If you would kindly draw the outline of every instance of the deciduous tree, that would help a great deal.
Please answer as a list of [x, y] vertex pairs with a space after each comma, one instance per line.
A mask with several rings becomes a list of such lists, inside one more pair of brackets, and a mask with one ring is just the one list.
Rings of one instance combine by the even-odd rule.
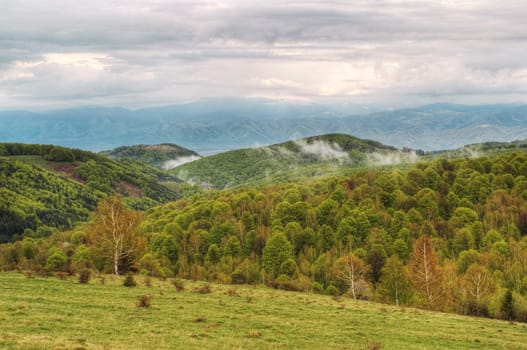
[[412, 292], [411, 287], [405, 267], [399, 258], [395, 255], [387, 259], [386, 263], [381, 271], [380, 283], [377, 289], [377, 292], [382, 301], [389, 301], [397, 305], [408, 302]]
[[410, 280], [415, 290], [425, 301], [428, 308], [435, 308], [438, 304], [442, 296], [442, 273], [440, 268], [435, 250], [433, 248], [430, 238], [426, 236], [421, 236], [415, 241], [412, 255], [408, 267]]
[[126, 208], [119, 196], [114, 196], [101, 201], [96, 211], [89, 239], [94, 248], [95, 254], [105, 259], [111, 259], [113, 266], [113, 271], [118, 276], [129, 263], [137, 258], [140, 252], [145, 248], [145, 241], [136, 235], [142, 217], [141, 213]]
[[472, 301], [471, 304], [475, 309], [477, 316], [478, 314], [479, 317], [482, 305], [482, 301], [491, 293], [492, 289], [492, 279], [487, 269], [478, 264], [472, 264], [467, 270], [464, 276], [464, 285], [466, 289], [470, 301]]
[[351, 296], [355, 299], [357, 299], [358, 293], [359, 281], [363, 280], [364, 275], [367, 271], [365, 263], [359, 258], [352, 253], [338, 259], [335, 264], [335, 269], [337, 278], [344, 282], [349, 288], [349, 292]]

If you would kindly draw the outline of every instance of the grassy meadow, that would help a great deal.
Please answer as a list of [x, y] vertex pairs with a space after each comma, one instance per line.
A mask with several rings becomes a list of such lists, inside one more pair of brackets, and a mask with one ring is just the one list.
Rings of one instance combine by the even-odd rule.
[[[515, 323], [396, 307], [344, 298], [337, 300], [328, 296], [288, 292], [259, 287], [210, 284], [211, 293], [199, 293], [205, 283], [184, 281], [185, 291], [177, 291], [171, 281], [151, 280], [151, 286], [146, 286], [144, 278], [136, 277], [137, 287], [122, 287], [122, 277], [108, 276], [93, 278], [88, 285], [79, 284], [76, 278], [29, 278], [19, 273], [0, 273], [0, 349], [237, 349], [490, 349], [527, 349], [527, 324]], [[148, 309], [136, 306], [141, 295], [151, 295], [151, 305]]]

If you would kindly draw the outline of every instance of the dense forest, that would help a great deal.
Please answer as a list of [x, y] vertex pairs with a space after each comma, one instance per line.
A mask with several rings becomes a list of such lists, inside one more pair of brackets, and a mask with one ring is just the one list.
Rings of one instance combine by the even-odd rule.
[[268, 146], [234, 150], [209, 156], [177, 167], [170, 172], [187, 181], [200, 184], [204, 186], [217, 189], [232, 188], [243, 186], [258, 186], [267, 185], [278, 182], [296, 182], [320, 176], [335, 175], [342, 175], [350, 172], [354, 169], [374, 166], [406, 163], [415, 161], [417, 157], [416, 153], [408, 149], [402, 150], [371, 140], [366, 140], [343, 134], [325, 134]]
[[[44, 238], [25, 235], [22, 240], [0, 246], [0, 268], [37, 271], [43, 273], [76, 273], [84, 270], [122, 274], [132, 272], [161, 277], [174, 277], [232, 283], [263, 284], [282, 289], [339, 295], [466, 314], [527, 321], [527, 153], [517, 152], [489, 157], [450, 159], [443, 158], [417, 164], [408, 169], [357, 172], [345, 177], [326, 178], [299, 183], [279, 183], [264, 187], [248, 187], [221, 191], [211, 190], [153, 207], [142, 213], [128, 208], [118, 196], [102, 199], [88, 223]], [[121, 227], [121, 246], [110, 243], [111, 227]]]
[[130, 207], [143, 210], [155, 205], [180, 198], [187, 187], [177, 178], [143, 163], [128, 160], [117, 162], [91, 152], [48, 145], [34, 145], [5, 143], [0, 145], [0, 242], [19, 239], [24, 236], [37, 237], [49, 236], [52, 231], [70, 229], [75, 223], [87, 221], [91, 212], [95, 210], [99, 201], [117, 192], [123, 196]]
[[126, 160], [134, 160], [139, 161], [160, 169], [167, 168], [167, 162], [173, 161], [183, 157], [189, 157], [198, 158], [199, 154], [194, 151], [190, 150], [178, 145], [166, 143], [162, 144], [154, 145], [145, 145], [123, 146], [107, 151], [100, 152], [100, 154], [119, 161]]

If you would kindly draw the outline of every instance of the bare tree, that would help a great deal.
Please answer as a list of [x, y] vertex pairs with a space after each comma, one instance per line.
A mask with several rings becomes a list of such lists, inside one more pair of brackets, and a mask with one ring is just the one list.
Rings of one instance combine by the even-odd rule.
[[94, 222], [89, 239], [92, 244], [97, 255], [106, 259], [112, 259], [114, 274], [119, 275], [121, 265], [133, 259], [144, 247], [144, 241], [137, 236], [136, 232], [141, 221], [141, 213], [125, 208], [119, 196], [114, 196], [100, 202], [95, 215]]
[[357, 295], [361, 289], [364, 289], [364, 284], [360, 282], [367, 271], [365, 263], [361, 259], [357, 257], [352, 253], [340, 258], [336, 262], [336, 274], [338, 278], [346, 283], [349, 287], [349, 292], [354, 299], [357, 299]]
[[492, 281], [490, 274], [486, 268], [480, 265], [476, 264], [472, 264], [467, 270], [464, 277], [464, 285], [469, 295], [473, 300], [476, 308], [476, 312], [479, 317], [480, 313], [480, 308], [482, 299], [488, 296], [491, 292], [493, 288]]

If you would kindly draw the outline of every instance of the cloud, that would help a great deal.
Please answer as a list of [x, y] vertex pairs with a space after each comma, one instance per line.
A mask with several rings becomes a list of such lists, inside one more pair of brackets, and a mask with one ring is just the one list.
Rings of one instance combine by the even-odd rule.
[[6, 0], [0, 13], [0, 94], [3, 107], [36, 106], [59, 104], [107, 104], [141, 107], [145, 105], [171, 103], [205, 97], [234, 97], [261, 96], [319, 102], [335, 99], [387, 104], [422, 103], [444, 100], [455, 102], [471, 102], [483, 99], [487, 102], [526, 102], [527, 40], [523, 30], [527, 17], [527, 8], [521, 0], [502, 2], [489, 1], [362, 0], [290, 1], [184, 1], [154, 0], [73, 2], [65, 0]]
[[414, 163], [418, 161], [420, 157], [416, 153], [412, 151], [413, 152], [389, 152], [383, 153], [377, 152], [371, 153], [367, 155], [367, 163], [370, 165], [376, 166], [393, 165], [409, 163]]
[[185, 157], [181, 157], [171, 160], [166, 161], [163, 165], [162, 168], [165, 170], [169, 170], [177, 167], [186, 163], [188, 163], [197, 160], [201, 158], [200, 156], [189, 156]]
[[344, 151], [336, 144], [329, 143], [321, 140], [315, 140], [309, 143], [303, 140], [298, 140], [294, 142], [300, 149], [303, 153], [315, 155], [324, 160], [336, 159], [340, 161], [344, 161], [350, 158], [348, 153]]

